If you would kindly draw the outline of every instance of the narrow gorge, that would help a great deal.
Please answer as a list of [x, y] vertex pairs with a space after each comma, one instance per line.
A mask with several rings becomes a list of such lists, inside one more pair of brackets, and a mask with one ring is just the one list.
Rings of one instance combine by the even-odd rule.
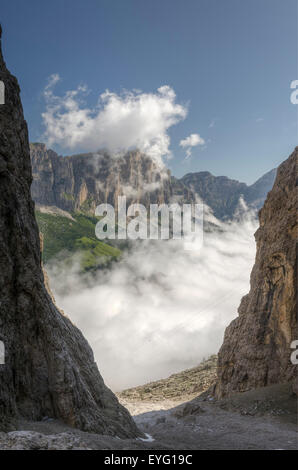
[[[29, 145], [27, 124], [24, 118], [18, 81], [7, 69], [1, 50], [2, 30], [0, 25], [0, 82], [5, 83], [5, 103], [0, 105], [0, 340], [5, 347], [5, 362], [0, 364], [0, 449], [54, 450], [58, 449], [125, 450], [140, 450], [297, 449], [297, 366], [291, 360], [292, 342], [298, 339], [297, 322], [297, 170], [298, 148], [276, 169], [272, 170], [250, 186], [225, 177], [216, 177], [208, 172], [189, 173], [180, 179], [173, 177], [165, 167], [161, 169], [147, 156], [136, 150], [129, 151], [116, 161], [107, 152], [61, 157], [41, 143]], [[96, 205], [104, 201], [114, 205], [119, 194], [127, 196], [129, 202], [153, 203], [194, 202], [198, 196], [207, 203], [222, 224], [227, 223], [236, 231], [231, 219], [240, 197], [244, 198], [253, 211], [263, 206], [259, 213], [259, 227], [256, 233], [256, 257], [250, 280], [250, 292], [242, 298], [238, 313], [230, 308], [232, 322], [227, 328], [220, 351], [194, 367], [115, 394], [106, 386], [95, 361], [93, 351], [81, 332], [64, 312], [56, 306], [42, 262], [43, 239], [37, 224], [38, 216], [46, 231], [48, 221], [56, 218], [63, 233], [73, 230], [73, 245], [94, 243], [93, 215]], [[171, 297], [178, 288], [183, 307], [178, 303], [179, 324], [172, 327], [166, 315], [176, 313], [173, 308], [166, 310], [164, 299], [148, 295], [159, 317], [155, 321], [148, 356], [152, 364], [153, 336], [173, 350], [177, 366], [185, 343], [177, 341], [173, 347], [168, 340], [173, 330], [181, 332], [183, 319], [191, 338], [199, 342], [192, 317], [185, 317], [185, 297], [190, 296], [197, 318], [202, 314], [202, 306], [193, 293], [195, 284], [189, 282], [192, 291], [185, 290], [175, 279], [168, 288], [164, 274], [155, 268], [154, 275], [140, 273], [141, 288], [130, 274], [129, 284], [139, 297], [141, 290], [148, 292], [148, 275], [164, 297]], [[95, 249], [111, 258], [116, 271], [125, 248], [102, 243]], [[222, 308], [224, 296], [212, 299], [206, 298], [206, 317], [199, 317], [203, 324], [215, 302]], [[219, 250], [232, 260], [221, 238], [223, 231], [218, 230]], [[136, 252], [124, 252], [132, 261], [131, 273], [136, 273]], [[55, 257], [68, 236], [46, 253]], [[125, 341], [118, 341], [122, 353], [132, 339], [124, 330]], [[111, 290], [108, 294], [108, 306], [113, 295], [120, 304], [126, 302]], [[58, 223], [51, 227], [51, 238], [58, 239]], [[180, 281], [188, 269], [192, 273], [182, 258]], [[165, 336], [160, 335], [161, 318], [168, 329]], [[133, 301], [128, 307], [133, 316], [139, 314]], [[224, 266], [225, 286], [230, 287], [231, 281]], [[109, 370], [119, 375], [119, 354], [116, 365]], [[170, 263], [179, 251], [168, 251]], [[107, 328], [102, 329], [109, 342], [112, 337]], [[210, 344], [217, 326], [213, 319]], [[141, 350], [134, 348], [133, 353], [143, 359]], [[187, 347], [193, 355], [193, 343], [187, 341]], [[118, 271], [115, 284], [123, 282]], [[133, 369], [137, 363], [131, 360], [127, 367]], [[196, 276], [199, 270], [190, 256]], [[104, 363], [97, 355], [101, 372]], [[234, 252], [238, 241], [231, 239]], [[112, 272], [106, 264], [101, 271]], [[216, 258], [216, 242], [211, 253]], [[112, 307], [108, 315], [116, 319]], [[147, 326], [140, 322], [138, 331]], [[200, 339], [209, 342], [203, 334]], [[162, 355], [157, 352], [159, 362]]]

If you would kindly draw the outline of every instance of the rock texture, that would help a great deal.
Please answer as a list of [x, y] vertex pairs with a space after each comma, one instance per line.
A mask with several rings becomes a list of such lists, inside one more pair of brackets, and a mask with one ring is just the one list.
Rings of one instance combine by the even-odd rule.
[[137, 402], [158, 402], [166, 400], [185, 402], [201, 394], [209, 389], [216, 381], [217, 377], [216, 373], [217, 369], [217, 356], [215, 355], [203, 361], [198, 366], [171, 375], [170, 377], [125, 390], [117, 394], [122, 403]]
[[41, 264], [39, 234], [34, 215], [34, 206], [30, 194], [30, 187], [32, 180], [27, 126], [24, 120], [17, 80], [10, 74], [5, 65], [0, 46], [0, 78], [5, 84], [5, 104], [0, 106], [0, 298], [1, 305], [0, 316], [0, 339], [5, 343], [6, 353], [6, 364], [0, 366], [0, 428], [4, 430], [13, 427], [20, 416], [30, 420], [39, 420], [47, 416], [61, 419], [67, 424], [84, 430], [123, 437], [133, 437], [138, 435], [138, 430], [128, 412], [120, 404], [112, 392], [106, 387], [94, 361], [92, 350], [80, 332], [54, 305], [45, 287]]
[[39, 204], [46, 206], [55, 206], [66, 211], [81, 211], [94, 215], [95, 206], [106, 201], [117, 207], [117, 199], [119, 195], [126, 195], [128, 204], [139, 202], [148, 207], [150, 203], [169, 203], [174, 202], [187, 203], [194, 202], [197, 194], [213, 211], [215, 216], [220, 219], [231, 218], [238, 205], [240, 196], [244, 197], [245, 201], [254, 208], [261, 208], [268, 192], [272, 187], [277, 170], [272, 170], [250, 186], [228, 178], [224, 176], [216, 177], [208, 172], [189, 173], [180, 179], [171, 176], [170, 171], [165, 168], [160, 169], [149, 157], [137, 151], [132, 151], [120, 158], [113, 158], [106, 152], [95, 154], [85, 154], [61, 157], [41, 143], [30, 144], [33, 173], [32, 198]]
[[47, 450], [90, 450], [85, 443], [75, 436], [70, 433], [63, 433], [56, 435], [43, 435], [43, 434], [30, 431], [13, 431], [15, 432], [4, 433], [0, 434], [0, 450]]
[[218, 382], [216, 388], [216, 394], [221, 397], [233, 392], [244, 391], [259, 387], [286, 382], [293, 382], [297, 391], [297, 367], [291, 363], [290, 358], [292, 351], [290, 347], [292, 341], [298, 339], [297, 322], [297, 300], [296, 296], [297, 280], [297, 171], [298, 146], [291, 155], [278, 169], [275, 184], [259, 214], [260, 226], [255, 235], [257, 246], [256, 260], [251, 275], [251, 288], [249, 294], [242, 299], [239, 309], [239, 317], [232, 322], [225, 332], [224, 343], [219, 352], [218, 365]]
[[36, 143], [30, 145], [33, 173], [32, 198], [39, 204], [47, 206], [56, 206], [66, 211], [80, 211], [94, 215], [96, 206], [102, 203], [109, 203], [117, 207], [118, 196], [126, 196], [128, 204], [141, 203], [148, 207], [150, 203], [167, 203], [179, 201], [188, 202], [195, 200], [193, 193], [176, 179], [171, 177], [169, 170], [165, 168], [159, 168], [152, 159], [138, 151], [132, 151], [121, 157], [113, 158], [107, 152], [83, 154], [64, 157], [59, 156], [53, 151], [46, 148], [45, 144]]

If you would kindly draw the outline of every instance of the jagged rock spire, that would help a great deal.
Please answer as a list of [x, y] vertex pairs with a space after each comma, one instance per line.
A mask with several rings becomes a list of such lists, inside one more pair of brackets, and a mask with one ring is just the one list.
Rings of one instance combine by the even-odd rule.
[[1, 53], [0, 61], [0, 79], [5, 81], [5, 104], [0, 106], [0, 339], [5, 345], [5, 364], [0, 366], [0, 429], [8, 429], [16, 425], [19, 416], [32, 420], [39, 420], [46, 416], [58, 418], [71, 425], [84, 430], [125, 437], [136, 437], [139, 433], [127, 410], [120, 405], [116, 397], [105, 385], [99, 373], [90, 347], [78, 329], [55, 306], [45, 287], [41, 263], [39, 235], [34, 213], [34, 206], [30, 194], [30, 187], [32, 179], [27, 126], [24, 119], [17, 80], [6, 70]]

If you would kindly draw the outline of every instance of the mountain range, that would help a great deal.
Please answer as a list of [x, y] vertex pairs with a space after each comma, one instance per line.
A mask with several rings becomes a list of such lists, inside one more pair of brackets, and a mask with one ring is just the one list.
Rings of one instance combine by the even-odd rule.
[[232, 218], [239, 201], [241, 195], [248, 205], [258, 209], [262, 207], [268, 191], [272, 188], [276, 173], [275, 169], [271, 170], [250, 186], [224, 176], [215, 176], [205, 171], [187, 174], [180, 179], [174, 177], [166, 167], [161, 168], [149, 157], [136, 150], [128, 152], [124, 156], [116, 158], [105, 152], [91, 153], [62, 157], [52, 150], [46, 148], [45, 144], [39, 143], [32, 143], [30, 147], [33, 177], [33, 182], [31, 191], [33, 200], [39, 205], [54, 206], [69, 212], [77, 211], [94, 216], [95, 207], [104, 201], [117, 207], [117, 199], [119, 195], [126, 195], [128, 204], [138, 202], [144, 204], [147, 208], [150, 203], [170, 203], [174, 202], [187, 203], [194, 202], [198, 197], [211, 208], [215, 216], [220, 219], [227, 219]]
[[[6, 449], [66, 449], [129, 450], [144, 449], [148, 450], [189, 449], [297, 449], [295, 432], [288, 421], [288, 411], [283, 412], [280, 405], [288, 402], [298, 390], [296, 360], [291, 360], [293, 347], [297, 337], [297, 175], [298, 148], [279, 166], [274, 186], [259, 214], [259, 228], [256, 234], [257, 251], [255, 264], [252, 271], [250, 292], [242, 299], [238, 317], [228, 326], [218, 358], [216, 384], [198, 403], [186, 403], [182, 409], [167, 414], [150, 420], [150, 413], [142, 413], [144, 421], [135, 420], [106, 386], [97, 367], [92, 350], [80, 331], [56, 305], [50, 292], [42, 265], [40, 237], [30, 191], [32, 176], [27, 124], [24, 119], [18, 82], [9, 72], [2, 56], [1, 45], [2, 30], [0, 25], [0, 79], [5, 85], [5, 104], [0, 106], [0, 297], [1, 301], [0, 340], [5, 346], [5, 360], [0, 366], [0, 447]], [[58, 166], [53, 170], [51, 156], [45, 165], [40, 164], [41, 194], [51, 197], [64, 194], [62, 189], [67, 188], [68, 213], [56, 203], [51, 217], [64, 217], [68, 223], [75, 223], [74, 215], [84, 208], [84, 224], [95, 201], [88, 189], [96, 180], [74, 170], [81, 158], [53, 159]], [[207, 383], [212, 377], [205, 365], [171, 377], [164, 382], [174, 398], [185, 391], [185, 385], [200, 390], [200, 379]], [[160, 382], [126, 392], [126, 398], [133, 395], [159, 396], [163, 393]], [[264, 404], [270, 412], [263, 420], [252, 418], [260, 403], [259, 390], [266, 389]], [[221, 398], [230, 396], [239, 403], [238, 412], [228, 413]], [[284, 386], [275, 415], [271, 415], [276, 386]], [[159, 182], [157, 169], [147, 161], [153, 178], [149, 184]], [[141, 197], [162, 196], [166, 194], [156, 187]], [[127, 177], [133, 179], [134, 158], [126, 155], [132, 165], [122, 171], [132, 171]], [[188, 188], [177, 180], [181, 191], [180, 199], [186, 197]], [[248, 410], [245, 402], [250, 392], [250, 403], [253, 407]], [[143, 158], [139, 155], [136, 167], [141, 169]], [[55, 170], [60, 170], [60, 178], [56, 179]], [[110, 191], [105, 196], [113, 198], [114, 192]], [[256, 193], [263, 183], [256, 183]], [[181, 347], [177, 344], [177, 354], [181, 354]], [[295, 413], [297, 416], [297, 402], [295, 398]], [[58, 197], [49, 203], [59, 202]]]
[[62, 157], [42, 143], [32, 143], [30, 146], [33, 180], [31, 188], [31, 195], [36, 204], [36, 219], [44, 240], [43, 260], [46, 264], [53, 259], [71, 263], [79, 261], [80, 268], [83, 272], [104, 267], [120, 257], [122, 248], [126, 248], [126, 242], [100, 241], [95, 237], [95, 227], [98, 220], [94, 215], [96, 207], [102, 203], [110, 203], [117, 209], [118, 196], [126, 195], [128, 205], [134, 203], [143, 203], [148, 210], [149, 204], [193, 203], [199, 200], [208, 205], [217, 219], [223, 220], [232, 218], [242, 197], [251, 208], [258, 209], [262, 206], [268, 192], [272, 187], [276, 173], [275, 169], [267, 173], [251, 186], [224, 176], [214, 176], [208, 172], [189, 173], [180, 179], [174, 177], [166, 167], [161, 168], [149, 157], [136, 150], [128, 152], [122, 156], [112, 157], [108, 152], [90, 153]]
[[199, 195], [204, 202], [212, 209], [215, 216], [220, 219], [232, 218], [239, 202], [239, 198], [242, 196], [246, 203], [253, 208], [259, 209], [262, 207], [268, 192], [271, 190], [276, 176], [276, 169], [272, 169], [261, 177], [253, 184], [249, 186], [244, 183], [229, 178], [225, 176], [215, 176], [208, 172], [203, 172], [189, 173], [182, 177], [180, 181], [187, 187], [192, 189], [195, 193]]

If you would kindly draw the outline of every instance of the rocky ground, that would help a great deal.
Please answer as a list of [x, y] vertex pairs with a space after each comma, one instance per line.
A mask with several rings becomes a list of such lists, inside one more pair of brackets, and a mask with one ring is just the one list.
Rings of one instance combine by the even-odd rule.
[[188, 401], [196, 397], [210, 388], [215, 383], [217, 375], [217, 356], [215, 354], [201, 363], [196, 367], [174, 374], [167, 378], [136, 387], [125, 390], [117, 395], [120, 401], [130, 407], [132, 402], [142, 403], [149, 402], [151, 407], [155, 402], [159, 404], [165, 401], [171, 403], [175, 406], [179, 403]]
[[[20, 449], [37, 450], [52, 450], [56, 449], [73, 450], [133, 450], [147, 449], [204, 450], [229, 449], [233, 450], [256, 449], [277, 450], [282, 449], [297, 450], [297, 400], [290, 385], [277, 385], [235, 395], [228, 399], [216, 400], [208, 393], [214, 380], [216, 357], [214, 356], [197, 367], [172, 376], [166, 379], [122, 392], [118, 396], [122, 404], [128, 408], [138, 426], [144, 432], [144, 439], [126, 439], [83, 432], [66, 426], [60, 422], [46, 418], [39, 422], [19, 422], [19, 431], [0, 434], [0, 450]], [[201, 394], [192, 399], [184, 399], [193, 395], [192, 381], [195, 376]]]

